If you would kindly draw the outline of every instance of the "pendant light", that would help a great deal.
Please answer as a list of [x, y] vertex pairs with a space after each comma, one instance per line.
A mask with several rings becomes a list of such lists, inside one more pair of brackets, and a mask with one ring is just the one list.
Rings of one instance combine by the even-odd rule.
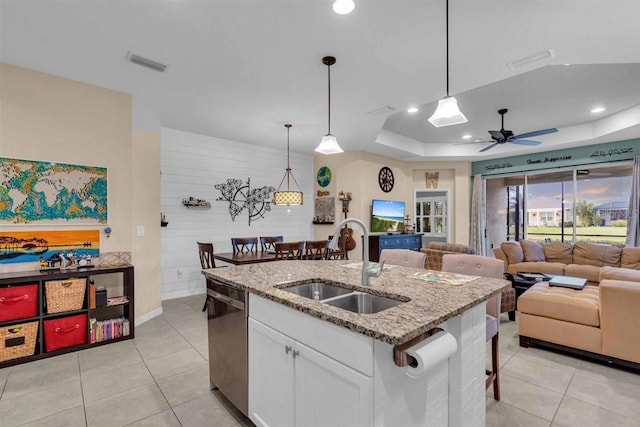
[[343, 152], [336, 139], [331, 133], [330, 127], [331, 105], [331, 97], [330, 74], [330, 66], [336, 63], [336, 58], [331, 56], [322, 57], [323, 64], [327, 65], [328, 73], [328, 132], [322, 139], [315, 151], [322, 154], [334, 154]]
[[[291, 171], [289, 160], [289, 133], [292, 126], [291, 124], [287, 124], [283, 125], [287, 128], [287, 166], [285, 174], [278, 188], [274, 194], [273, 201], [275, 205], [284, 205], [288, 206], [293, 205], [303, 205], [303, 194], [301, 191], [294, 191], [290, 190], [290, 178], [292, 178], [299, 190], [300, 188]], [[286, 191], [281, 191], [280, 189], [286, 177], [287, 187]]]
[[460, 111], [455, 97], [449, 95], [449, 2], [446, 0], [446, 90], [447, 96], [439, 100], [437, 108], [433, 114], [428, 120], [434, 127], [441, 127], [465, 123], [468, 121], [464, 114]]
[[340, 14], [347, 14], [353, 11], [353, 10], [355, 6], [353, 0], [336, 0], [333, 5], [333, 9], [335, 13]]

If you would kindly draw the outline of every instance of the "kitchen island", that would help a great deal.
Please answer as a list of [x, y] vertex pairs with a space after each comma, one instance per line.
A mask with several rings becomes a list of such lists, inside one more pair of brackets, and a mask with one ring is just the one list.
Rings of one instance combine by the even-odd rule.
[[[380, 277], [371, 279], [371, 287], [362, 287], [359, 264], [346, 261], [280, 261], [272, 263], [204, 270], [203, 274], [210, 279], [248, 292], [249, 416], [256, 425], [273, 426], [301, 425], [364, 426], [405, 425], [409, 426], [444, 425], [459, 426], [484, 425], [485, 387], [485, 301], [510, 286], [510, 281], [468, 276], [466, 284], [440, 273], [397, 266], [385, 267]], [[290, 292], [285, 288], [301, 283], [318, 281], [399, 301], [396, 306], [372, 314], [359, 314]], [[398, 366], [394, 361], [394, 350], [433, 331], [443, 330], [409, 347], [427, 367]], [[454, 340], [455, 351], [440, 360], [429, 360], [429, 351], [433, 347], [436, 359], [443, 348], [439, 342], [446, 339]]]

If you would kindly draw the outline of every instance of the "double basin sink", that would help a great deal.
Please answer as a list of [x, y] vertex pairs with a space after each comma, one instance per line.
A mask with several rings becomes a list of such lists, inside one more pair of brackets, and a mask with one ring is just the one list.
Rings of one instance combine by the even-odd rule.
[[324, 304], [336, 307], [359, 314], [373, 314], [397, 306], [407, 301], [404, 301], [387, 297], [356, 291], [325, 281], [317, 280], [308, 283], [288, 284], [282, 290], [307, 298], [320, 301]]

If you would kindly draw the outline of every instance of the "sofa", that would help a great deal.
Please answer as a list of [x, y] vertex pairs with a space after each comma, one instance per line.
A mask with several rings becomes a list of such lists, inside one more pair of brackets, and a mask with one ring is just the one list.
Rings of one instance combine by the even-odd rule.
[[605, 266], [600, 268], [600, 274], [597, 285], [588, 285], [582, 290], [552, 287], [546, 282], [537, 283], [527, 290], [518, 300], [518, 327], [521, 347], [528, 347], [533, 345], [558, 349], [625, 366], [640, 370], [640, 288], [640, 270], [617, 267]]
[[612, 245], [588, 243], [577, 243], [573, 244], [561, 242], [544, 243], [531, 240], [505, 241], [493, 250], [495, 256], [505, 262], [505, 272], [512, 274], [520, 272], [537, 272], [547, 274], [587, 278], [587, 285], [597, 285], [600, 280], [601, 270], [606, 267], [640, 270], [640, 247], [622, 248]]
[[[425, 269], [440, 271], [442, 270], [442, 259], [445, 254], [475, 254], [475, 250], [468, 245], [442, 242], [429, 242], [426, 248], [421, 248], [420, 251], [426, 254]], [[512, 288], [507, 291], [502, 293], [501, 298], [501, 313], [509, 313], [509, 320], [515, 320], [516, 294], [515, 289]], [[505, 270], [506, 272], [506, 263]]]

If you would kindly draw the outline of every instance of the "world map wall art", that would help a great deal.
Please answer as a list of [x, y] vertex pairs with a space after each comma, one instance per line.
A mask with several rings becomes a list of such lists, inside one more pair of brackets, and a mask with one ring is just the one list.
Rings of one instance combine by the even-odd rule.
[[0, 225], [17, 225], [21, 224], [38, 225], [86, 225], [107, 223], [107, 168], [4, 158], [0, 158]]

